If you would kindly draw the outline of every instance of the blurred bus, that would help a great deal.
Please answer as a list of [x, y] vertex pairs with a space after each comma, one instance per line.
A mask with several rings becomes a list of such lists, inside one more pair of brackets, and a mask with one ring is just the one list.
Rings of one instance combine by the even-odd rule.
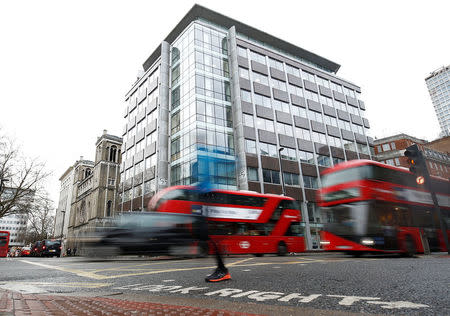
[[[438, 216], [433, 208], [433, 203], [430, 192], [425, 190], [422, 185], [416, 183], [416, 176], [404, 168], [395, 167], [368, 160], [353, 160], [325, 170], [322, 174], [322, 187], [318, 192], [318, 201], [321, 208], [324, 225], [324, 229], [321, 234], [321, 245], [325, 250], [338, 251], [343, 251], [357, 255], [367, 252], [399, 253], [410, 256], [416, 253], [422, 253], [429, 247], [431, 251], [446, 251]], [[441, 178], [431, 177], [431, 186], [436, 194], [444, 218], [449, 226], [450, 208], [450, 191], [449, 181]]]
[[[173, 186], [160, 191], [149, 201], [149, 211], [195, 214], [202, 214], [207, 217], [210, 237], [218, 243], [224, 253], [261, 255], [271, 253], [275, 253], [279, 255], [284, 255], [289, 252], [301, 252], [305, 251], [303, 228], [300, 223], [301, 219], [301, 212], [298, 204], [292, 197], [270, 194], [262, 194], [255, 192], [245, 191], [212, 190], [205, 193], [192, 186]], [[205, 253], [211, 253], [211, 249], [206, 249]]]
[[0, 257], [7, 257], [8, 252], [8, 248], [10, 239], [10, 233], [7, 231], [0, 231]]

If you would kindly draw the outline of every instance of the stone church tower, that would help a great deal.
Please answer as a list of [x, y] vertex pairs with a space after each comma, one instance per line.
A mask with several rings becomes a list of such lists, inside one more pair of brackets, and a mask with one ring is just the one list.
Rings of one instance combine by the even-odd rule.
[[118, 209], [117, 191], [120, 180], [120, 171], [122, 138], [108, 134], [105, 129], [102, 136], [98, 137], [96, 144], [95, 162], [86, 161], [81, 159], [75, 163], [74, 169], [75, 171], [69, 229], [69, 247], [76, 247], [82, 252], [80, 245], [77, 239], [85, 232], [89, 232], [99, 226], [103, 226], [105, 221], [114, 216]]

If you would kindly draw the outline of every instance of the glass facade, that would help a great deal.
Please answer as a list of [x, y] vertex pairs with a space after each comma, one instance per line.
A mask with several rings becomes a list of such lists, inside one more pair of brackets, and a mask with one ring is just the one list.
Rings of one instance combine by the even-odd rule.
[[[138, 202], [145, 209], [145, 199], [151, 197], [161, 186], [157, 168], [161, 151], [168, 151], [168, 186], [197, 184], [208, 180], [220, 189], [247, 189], [267, 193], [281, 193], [281, 181], [286, 185], [287, 192], [302, 202], [303, 219], [307, 219], [310, 212], [310, 236], [321, 227], [314, 200], [314, 193], [321, 183], [320, 174], [321, 170], [347, 160], [372, 157], [369, 126], [365, 119], [365, 108], [362, 104], [358, 87], [337, 77], [322, 64], [306, 60], [260, 42], [238, 32], [234, 33], [226, 27], [217, 25], [200, 17], [192, 22], [170, 43], [170, 50], [168, 78], [168, 122], [161, 122], [161, 109], [162, 89], [158, 77], [165, 78], [162, 67], [157, 60], [127, 95], [127, 123], [124, 134], [122, 177], [122, 204]], [[168, 125], [168, 147], [159, 143], [163, 132], [160, 128]], [[290, 170], [279, 170], [278, 159], [290, 166]], [[240, 165], [238, 187], [236, 165]], [[236, 117], [242, 120], [242, 126], [235, 121]], [[241, 100], [241, 107], [232, 107]], [[245, 157], [237, 164], [237, 157]], [[232, 41], [237, 47], [228, 47]], [[247, 165], [249, 158], [252, 163]]]
[[214, 183], [216, 187], [227, 189], [236, 189], [234, 140], [232, 124], [230, 77], [229, 69], [227, 39], [227, 34], [194, 22], [171, 46], [171, 81], [172, 87], [170, 117], [170, 169], [171, 173], [170, 180], [171, 185], [187, 185], [207, 181]]

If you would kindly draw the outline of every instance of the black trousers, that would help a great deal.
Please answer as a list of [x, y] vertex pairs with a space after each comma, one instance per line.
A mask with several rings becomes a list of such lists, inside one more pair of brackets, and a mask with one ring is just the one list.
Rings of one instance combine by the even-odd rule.
[[224, 271], [226, 270], [226, 268], [224, 264], [220, 250], [217, 244], [214, 240], [210, 239], [210, 243], [212, 244], [214, 248], [217, 265], [217, 269]]

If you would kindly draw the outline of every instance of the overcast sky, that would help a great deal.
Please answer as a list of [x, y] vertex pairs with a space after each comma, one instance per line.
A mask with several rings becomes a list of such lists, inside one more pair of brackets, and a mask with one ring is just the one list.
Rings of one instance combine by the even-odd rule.
[[[110, 134], [120, 135], [123, 125], [124, 96], [134, 81], [145, 60], [193, 5], [196, 1], [0, 1], [0, 126], [3, 131], [16, 138], [27, 155], [41, 158], [55, 174], [47, 185], [56, 205], [59, 197], [59, 176], [81, 156], [93, 160], [97, 136], [106, 128]], [[196, 2], [340, 64], [339, 76], [360, 86], [371, 126], [371, 136], [380, 138], [402, 132], [420, 138], [431, 140], [438, 137], [439, 125], [424, 80], [431, 71], [450, 63], [449, 19], [450, 1], [281, 1], [212, 1], [200, 0]]]

